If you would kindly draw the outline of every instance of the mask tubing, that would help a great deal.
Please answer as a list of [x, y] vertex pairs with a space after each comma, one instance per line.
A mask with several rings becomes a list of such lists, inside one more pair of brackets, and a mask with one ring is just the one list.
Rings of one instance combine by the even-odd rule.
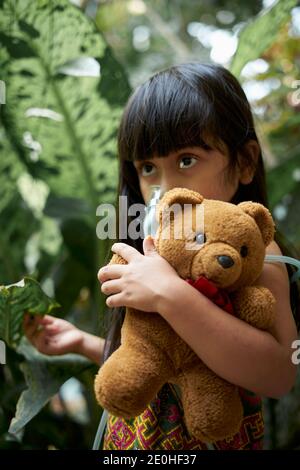
[[278, 255], [266, 255], [265, 257], [265, 261], [268, 262], [281, 262], [293, 265], [297, 267], [298, 268], [296, 272], [293, 275], [291, 279], [291, 283], [296, 281], [296, 280], [300, 278], [300, 261], [294, 258], [286, 256]]

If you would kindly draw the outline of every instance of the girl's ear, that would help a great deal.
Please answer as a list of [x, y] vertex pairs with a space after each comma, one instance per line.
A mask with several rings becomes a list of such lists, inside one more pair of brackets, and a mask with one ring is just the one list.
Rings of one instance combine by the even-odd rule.
[[254, 163], [251, 165], [246, 165], [243, 158], [239, 155], [240, 164], [239, 167], [239, 179], [240, 183], [246, 185], [251, 183], [253, 178], [259, 155], [261, 150], [259, 145], [256, 140], [250, 139], [243, 147], [243, 151], [241, 152], [248, 154], [249, 159]]

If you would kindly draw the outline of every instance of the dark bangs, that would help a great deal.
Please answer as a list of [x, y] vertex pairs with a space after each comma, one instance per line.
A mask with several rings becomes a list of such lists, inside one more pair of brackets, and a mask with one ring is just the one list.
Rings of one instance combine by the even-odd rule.
[[[220, 74], [226, 74], [226, 70], [222, 68], [216, 73], [216, 66], [195, 64], [191, 63], [171, 68], [158, 73], [143, 85], [139, 86], [130, 98], [123, 114], [118, 136], [119, 154], [121, 160], [140, 160], [154, 156], [165, 156], [184, 147], [195, 146], [202, 146], [206, 149], [216, 148], [224, 152], [224, 142], [229, 151], [235, 150], [247, 140], [257, 137], [249, 134], [254, 130], [250, 108], [245, 110], [245, 96], [241, 95], [241, 88], [230, 73], [223, 81]], [[232, 81], [229, 87], [228, 78]]]
[[211, 148], [211, 143], [209, 137], [214, 126], [214, 112], [213, 105], [207, 96], [203, 96], [191, 86], [183, 82], [174, 73], [167, 73], [161, 76], [157, 75], [147, 83], [139, 87], [131, 97], [125, 110], [119, 132], [119, 154], [123, 160], [141, 160], [156, 155], [165, 156], [184, 147], [195, 146], [202, 146], [206, 148]]

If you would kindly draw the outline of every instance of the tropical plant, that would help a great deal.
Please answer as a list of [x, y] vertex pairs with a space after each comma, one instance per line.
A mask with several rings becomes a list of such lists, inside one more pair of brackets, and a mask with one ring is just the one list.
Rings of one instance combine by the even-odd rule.
[[[90, 431], [79, 441], [82, 446], [90, 446], [101, 411], [94, 401], [92, 382], [96, 367], [80, 356], [47, 357], [38, 353], [23, 339], [19, 345], [24, 310], [42, 314], [49, 312], [45, 304], [45, 296], [34, 281], [26, 279], [27, 274], [38, 281], [44, 290], [60, 304], [54, 315], [66, 318], [82, 328], [99, 335], [104, 334], [103, 320], [105, 303], [100, 291], [96, 275], [108, 252], [110, 240], [99, 240], [96, 235], [96, 209], [102, 203], [114, 203], [117, 182], [116, 134], [120, 113], [130, 91], [126, 75], [94, 24], [80, 10], [66, 1], [0, 2], [0, 61], [1, 79], [6, 85], [6, 103], [1, 106], [0, 149], [1, 154], [0, 215], [1, 226], [0, 243], [0, 277], [2, 285], [13, 284], [25, 278], [25, 285], [1, 289], [0, 335], [7, 343], [7, 364], [0, 367], [1, 392], [0, 401], [0, 447], [21, 446], [12, 440], [11, 433], [20, 438], [24, 434], [22, 446], [33, 446], [32, 433], [36, 435], [34, 420], [24, 429], [24, 425], [34, 417], [68, 378], [85, 371], [80, 377], [86, 385], [85, 389], [91, 422]], [[46, 433], [37, 439], [41, 448], [51, 445], [59, 448], [72, 445], [58, 426], [59, 432]], [[43, 412], [46, 425], [58, 418], [47, 408]], [[66, 415], [63, 426], [78, 426]], [[25, 303], [18, 303], [16, 297], [26, 299]], [[7, 431], [17, 408], [17, 414]], [[84, 435], [84, 425], [78, 431]], [[20, 305], [17, 313], [13, 306]], [[17, 331], [18, 341], [14, 339]]]

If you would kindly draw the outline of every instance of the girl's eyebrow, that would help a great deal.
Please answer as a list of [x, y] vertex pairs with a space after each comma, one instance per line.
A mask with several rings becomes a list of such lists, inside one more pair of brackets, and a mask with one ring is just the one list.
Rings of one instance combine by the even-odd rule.
[[[189, 146], [185, 147], [175, 150], [172, 152], [170, 152], [170, 156], [174, 158], [178, 157], [179, 154], [184, 153], [188, 153], [188, 152], [192, 153], [196, 151], [204, 150], [203, 146], [199, 145], [197, 146]], [[133, 161], [134, 166], [139, 166], [146, 163], [146, 162], [155, 160], [159, 160], [163, 158], [166, 158], [166, 156], [162, 157], [152, 156], [147, 158]]]

